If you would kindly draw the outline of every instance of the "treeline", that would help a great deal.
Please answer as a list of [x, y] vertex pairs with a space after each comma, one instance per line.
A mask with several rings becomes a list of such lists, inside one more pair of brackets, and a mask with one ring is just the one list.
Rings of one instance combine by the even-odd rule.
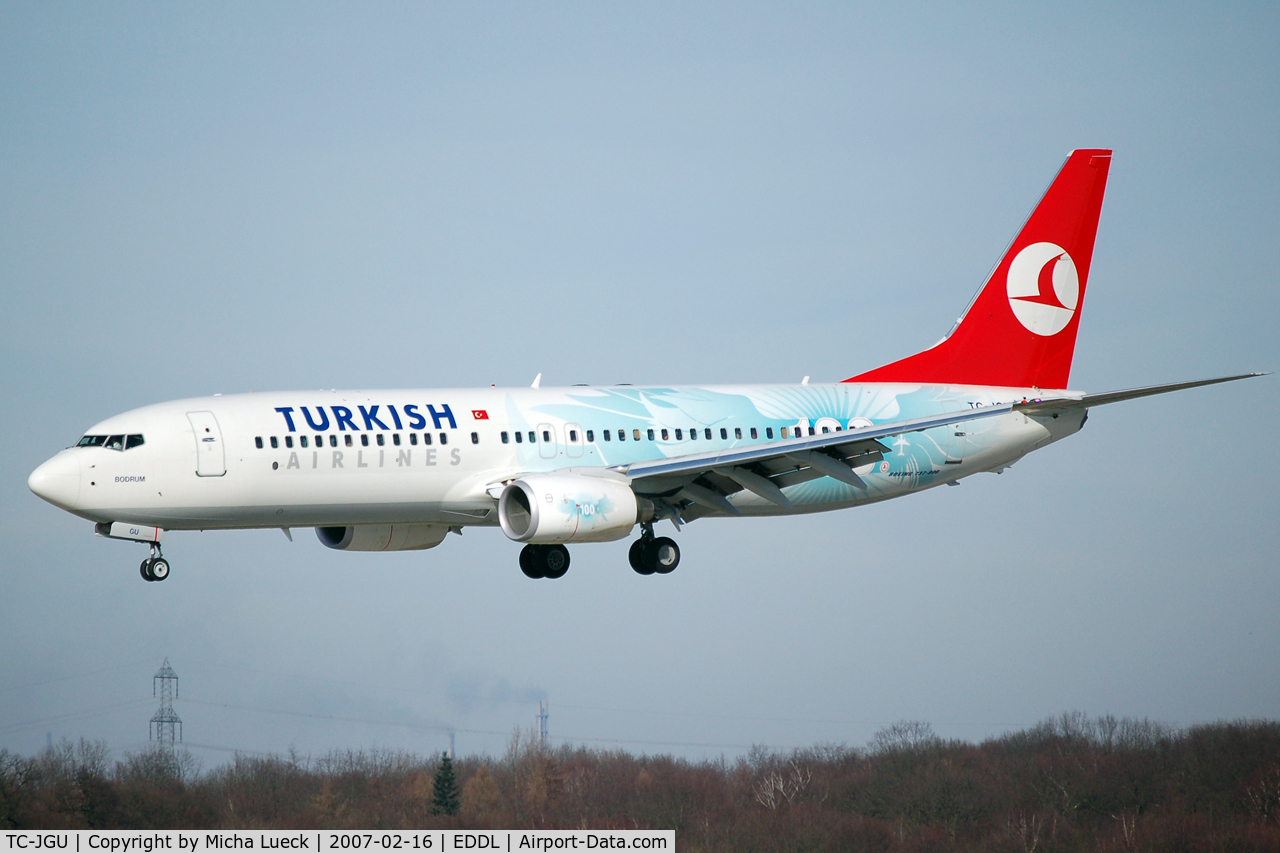
[[566, 746], [542, 752], [530, 735], [516, 732], [502, 757], [465, 757], [454, 761], [457, 815], [440, 814], [434, 784], [441, 760], [392, 751], [332, 752], [318, 758], [241, 756], [203, 773], [189, 754], [145, 751], [111, 763], [104, 742], [65, 743], [29, 758], [0, 750], [0, 828], [257, 829], [672, 828], [683, 851], [911, 851], [1280, 850], [1280, 722], [1243, 721], [1174, 729], [1147, 721], [1071, 714], [979, 744], [939, 739], [927, 723], [901, 723], [880, 731], [866, 747], [821, 746], [784, 754], [757, 748], [738, 761], [694, 761]]

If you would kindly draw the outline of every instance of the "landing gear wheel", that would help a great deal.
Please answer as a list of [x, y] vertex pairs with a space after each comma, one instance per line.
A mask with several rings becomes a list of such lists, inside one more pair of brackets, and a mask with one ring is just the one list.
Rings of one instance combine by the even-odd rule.
[[646, 540], [642, 538], [635, 541], [630, 547], [628, 556], [630, 564], [634, 571], [641, 575], [650, 575], [654, 573], [654, 569], [650, 567], [645, 557], [646, 544]]
[[170, 570], [169, 564], [163, 557], [151, 560], [150, 573], [154, 581], [163, 581], [169, 576]]
[[542, 566], [544, 573], [544, 577], [551, 579], [557, 579], [564, 576], [568, 570], [570, 562], [569, 552], [565, 546], [559, 544], [546, 547], [542, 556]]
[[157, 579], [151, 575], [151, 564], [152, 562], [150, 558], [143, 560], [140, 566], [140, 573], [143, 580], [151, 583]]
[[678, 566], [680, 559], [680, 551], [675, 541], [667, 537], [656, 538], [651, 542], [645, 552], [646, 560], [653, 572], [661, 574], [669, 574]]
[[540, 570], [542, 546], [529, 544], [525, 546], [520, 553], [519, 560], [521, 571], [528, 577], [532, 579], [539, 579], [545, 576]]

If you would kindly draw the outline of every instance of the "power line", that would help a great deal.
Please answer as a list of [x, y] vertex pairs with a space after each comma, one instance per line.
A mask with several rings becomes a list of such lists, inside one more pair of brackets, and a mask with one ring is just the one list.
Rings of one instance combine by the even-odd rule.
[[248, 706], [226, 703], [197, 700], [188, 698], [186, 703], [251, 712], [337, 721], [408, 728], [433, 731], [496, 735], [506, 735], [508, 732], [463, 728], [448, 725], [423, 723], [405, 721], [390, 721], [348, 716], [333, 715], [308, 712]]
[[[633, 707], [621, 708], [558, 702], [558, 708], [567, 709], [698, 719], [749, 722], [775, 722], [854, 726], [886, 726], [898, 722], [901, 718], [882, 720], [861, 720], [774, 716], [748, 716], [660, 710]], [[427, 696], [437, 696], [434, 692], [413, 688], [367, 683], [291, 673], [284, 673], [206, 661], [195, 661], [196, 664], [277, 677], [293, 678], [358, 688], [362, 690], [381, 690]], [[976, 728], [1024, 728], [1034, 723], [966, 722], [931, 721], [934, 725]], [[535, 701], [531, 698], [509, 699], [471, 694], [454, 693], [453, 695], [489, 703], [524, 704]]]
[[[187, 703], [251, 712], [337, 721], [435, 731], [504, 736], [510, 733], [504, 731], [484, 730], [402, 721], [379, 720], [357, 717], [332, 715], [195, 700], [188, 698]], [[757, 746], [778, 750], [800, 749], [804, 747], [781, 745], [703, 742], [686, 742], [565, 735], [548, 738], [570, 744], [580, 742], [700, 748], [747, 749]]]
[[25, 729], [38, 727], [53, 722], [68, 721], [126, 709], [135, 708], [150, 703], [146, 700], [134, 700], [128, 702], [71, 712], [29, 721], [0, 726], [0, 734], [14, 733]]
[[29, 689], [36, 687], [67, 681], [120, 670], [142, 666], [144, 662], [136, 662], [128, 664], [60, 677], [43, 681], [8, 687], [0, 688], [0, 693], [5, 693]]
[[188, 742], [183, 743], [184, 748], [193, 748], [238, 754], [249, 754], [269, 758], [278, 756], [278, 753], [240, 748], [235, 748]]

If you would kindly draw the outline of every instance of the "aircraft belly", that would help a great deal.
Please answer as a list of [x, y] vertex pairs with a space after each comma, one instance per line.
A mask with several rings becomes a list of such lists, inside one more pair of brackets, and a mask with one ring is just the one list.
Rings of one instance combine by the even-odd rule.
[[435, 502], [407, 502], [401, 503], [370, 502], [320, 505], [314, 504], [290, 505], [281, 512], [259, 506], [228, 506], [182, 510], [169, 507], [142, 507], [121, 509], [112, 513], [110, 519], [161, 527], [167, 530], [201, 530], [331, 526], [353, 524], [441, 524], [451, 526], [493, 526], [498, 522], [491, 506], [450, 504]]

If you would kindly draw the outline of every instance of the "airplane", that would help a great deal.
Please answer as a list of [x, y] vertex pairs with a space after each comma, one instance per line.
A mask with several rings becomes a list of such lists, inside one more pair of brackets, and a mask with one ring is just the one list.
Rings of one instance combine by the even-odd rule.
[[518, 565], [528, 578], [562, 578], [571, 563], [566, 544], [615, 541], [641, 531], [629, 550], [629, 564], [639, 575], [668, 574], [681, 562], [675, 540], [655, 535], [654, 524], [669, 519], [677, 530], [699, 518], [789, 515], [855, 507], [945, 485], [980, 472], [1002, 472], [1026, 454], [1078, 432], [1095, 406], [1266, 374], [1253, 373], [1095, 394], [1068, 390], [1068, 381], [1112, 151], [1108, 149], [1074, 150], [950, 333], [929, 349], [835, 383], [690, 387], [613, 385], [541, 388], [539, 376], [528, 388], [289, 392], [192, 398], [135, 409], [94, 424], [76, 444], [45, 461], [28, 478], [29, 489], [49, 503], [95, 523], [96, 535], [150, 545], [139, 572], [146, 581], [163, 581], [171, 572], [160, 543], [168, 531], [265, 528], [313, 528], [324, 546], [348, 552], [430, 549], [467, 527], [496, 527], [522, 547]]

